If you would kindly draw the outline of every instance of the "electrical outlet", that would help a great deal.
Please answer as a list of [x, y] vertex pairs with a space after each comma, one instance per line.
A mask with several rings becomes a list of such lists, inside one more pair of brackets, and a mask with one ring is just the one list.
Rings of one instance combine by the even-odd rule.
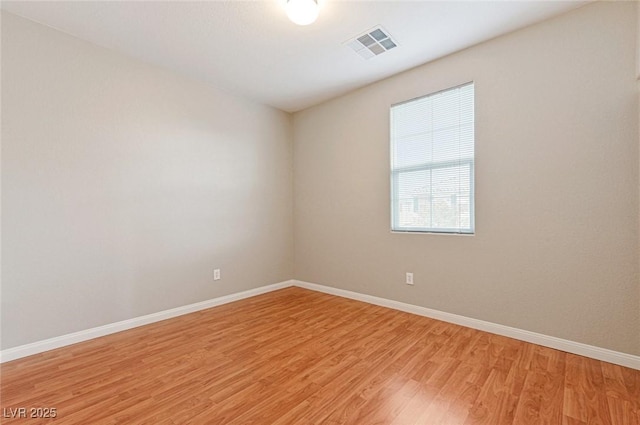
[[220, 269], [214, 269], [214, 281], [222, 279], [221, 278], [221, 274]]
[[407, 272], [406, 275], [406, 284], [411, 285], [415, 284], [414, 283], [413, 277], [413, 273]]

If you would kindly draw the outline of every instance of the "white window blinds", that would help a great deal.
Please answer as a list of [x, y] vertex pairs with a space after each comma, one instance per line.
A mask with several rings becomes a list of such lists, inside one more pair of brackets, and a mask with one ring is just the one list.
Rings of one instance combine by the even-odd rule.
[[392, 106], [390, 113], [391, 141], [391, 190], [392, 230], [414, 232], [474, 233], [474, 83], [466, 84]]

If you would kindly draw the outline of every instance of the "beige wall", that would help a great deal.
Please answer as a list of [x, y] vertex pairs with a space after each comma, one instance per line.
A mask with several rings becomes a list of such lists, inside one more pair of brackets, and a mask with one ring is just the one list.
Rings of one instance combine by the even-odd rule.
[[[294, 115], [294, 205], [295, 275], [296, 279], [347, 289], [633, 354], [640, 354], [638, 214], [638, 97], [636, 83], [636, 7], [635, 3], [595, 3], [549, 21], [507, 35], [396, 76]], [[476, 236], [393, 234], [389, 232], [389, 105], [462, 83], [474, 80], [476, 89]], [[415, 286], [404, 285], [404, 272], [414, 272]]]
[[[2, 343], [3, 349], [285, 280], [292, 277], [292, 173], [291, 118], [287, 113], [237, 98], [7, 13], [2, 13]], [[222, 269], [222, 281], [212, 282], [214, 266]]]
[[[295, 277], [299, 279], [393, 299], [634, 354], [640, 354], [639, 187], [638, 90], [636, 84], [636, 16], [633, 3], [599, 3], [455, 54], [294, 115], [293, 135], [289, 115], [216, 90], [2, 12], [2, 349], [167, 309]], [[476, 81], [476, 236], [390, 234], [389, 229], [389, 181], [388, 110], [390, 104], [471, 80]], [[292, 215], [292, 139], [295, 143], [295, 207]], [[403, 284], [406, 271], [416, 273], [414, 287]], [[212, 268], [222, 268], [223, 280], [213, 283]]]
[[[637, 67], [636, 82], [638, 90], [638, 94], [639, 106], [640, 104], [640, 7], [637, 6], [636, 37], [636, 59]], [[638, 124], [639, 122], [638, 141], [640, 147], [640, 105], [638, 108]], [[638, 187], [640, 192], [640, 172], [639, 174]], [[640, 209], [639, 207], [638, 215], [639, 223], [640, 227]], [[640, 322], [640, 303], [638, 309], [639, 320]], [[638, 259], [640, 265], [640, 249]], [[640, 245], [640, 231], [639, 233], [639, 247]], [[638, 288], [639, 294], [640, 292], [640, 283]], [[639, 296], [639, 302], [640, 302], [640, 295]], [[640, 162], [640, 156], [639, 158], [639, 164]]]

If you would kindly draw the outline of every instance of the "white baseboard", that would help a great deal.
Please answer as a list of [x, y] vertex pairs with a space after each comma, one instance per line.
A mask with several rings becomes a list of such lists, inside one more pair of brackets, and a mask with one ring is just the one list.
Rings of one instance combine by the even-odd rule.
[[147, 315], [40, 341], [0, 351], [0, 363], [9, 361], [133, 328], [221, 305], [292, 286], [295, 286], [398, 310], [496, 334], [616, 364], [640, 370], [640, 357], [628, 354], [532, 332], [414, 305], [336, 288], [297, 280], [290, 280], [204, 301]]
[[299, 287], [347, 298], [402, 311], [439, 320], [512, 338], [603, 361], [635, 369], [640, 371], [640, 356], [636, 356], [585, 344], [493, 323], [431, 309], [378, 297], [326, 286], [302, 281], [294, 280], [293, 285]]
[[68, 334], [0, 351], [0, 364], [9, 361], [96, 338], [152, 323], [202, 310], [240, 300], [284, 288], [292, 286], [294, 282], [290, 280], [208, 300], [147, 315]]

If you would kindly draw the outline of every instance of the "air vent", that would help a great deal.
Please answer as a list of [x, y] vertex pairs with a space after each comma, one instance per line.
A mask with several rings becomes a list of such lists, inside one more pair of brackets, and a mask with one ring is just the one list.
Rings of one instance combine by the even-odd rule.
[[369, 59], [397, 47], [397, 43], [390, 37], [389, 33], [379, 26], [377, 26], [358, 36], [344, 43], [348, 46], [364, 59]]

